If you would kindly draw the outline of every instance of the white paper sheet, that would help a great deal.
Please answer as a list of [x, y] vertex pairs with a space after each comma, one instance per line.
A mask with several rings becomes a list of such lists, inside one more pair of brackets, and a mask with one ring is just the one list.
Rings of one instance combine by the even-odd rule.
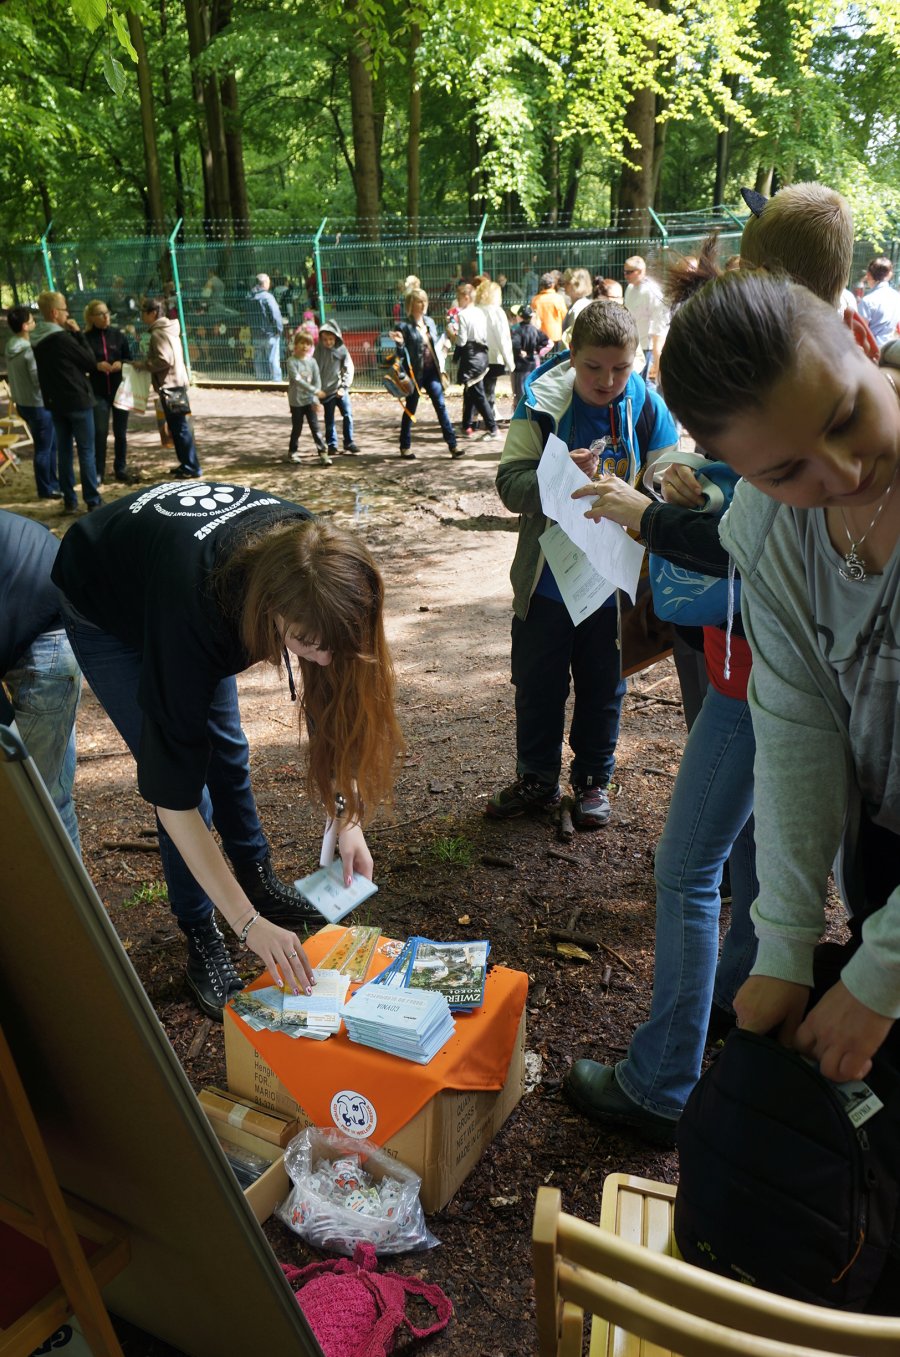
[[566, 444], [553, 433], [548, 438], [537, 471], [542, 507], [546, 515], [557, 523], [569, 539], [584, 552], [598, 576], [611, 582], [612, 587], [622, 589], [634, 601], [645, 548], [630, 537], [624, 528], [607, 520], [596, 523], [584, 517], [589, 501], [571, 499], [573, 492], [591, 481], [573, 462]]
[[540, 544], [560, 591], [564, 603], [573, 622], [576, 626], [599, 609], [614, 591], [614, 586], [597, 574], [584, 552], [573, 543], [558, 524], [554, 524], [539, 538]]

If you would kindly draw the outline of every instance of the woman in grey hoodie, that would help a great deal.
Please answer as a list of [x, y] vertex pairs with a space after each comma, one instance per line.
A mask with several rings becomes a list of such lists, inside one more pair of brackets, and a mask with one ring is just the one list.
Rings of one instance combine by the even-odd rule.
[[[890, 367], [890, 350], [877, 367], [833, 309], [801, 287], [762, 273], [734, 272], [708, 283], [675, 312], [660, 366], [669, 407], [704, 447], [743, 475], [720, 534], [742, 577], [742, 617], [754, 656], [749, 695], [756, 741], [755, 808], [759, 895], [751, 910], [760, 945], [753, 972], [734, 1000], [740, 1026], [762, 1033], [779, 1027], [782, 1039], [819, 1063], [823, 1075], [837, 1081], [865, 1078], [877, 1049], [900, 1046], [900, 813], [900, 396], [900, 370]], [[849, 916], [850, 942], [817, 946], [824, 930], [827, 881], [832, 864]]]
[[34, 313], [28, 307], [19, 306], [8, 309], [7, 320], [13, 336], [6, 346], [7, 376], [11, 396], [20, 414], [28, 426], [34, 446], [34, 475], [39, 499], [62, 500], [57, 471], [56, 441], [52, 417], [44, 403], [39, 382], [36, 364], [29, 337], [36, 324]]

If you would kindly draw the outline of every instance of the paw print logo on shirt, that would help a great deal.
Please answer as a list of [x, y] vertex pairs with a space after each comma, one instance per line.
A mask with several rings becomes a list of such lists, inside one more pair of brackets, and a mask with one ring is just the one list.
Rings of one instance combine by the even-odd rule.
[[152, 505], [154, 511], [165, 517], [195, 519], [207, 521], [223, 514], [230, 515], [238, 511], [250, 499], [252, 492], [250, 488], [201, 480], [187, 484], [183, 482], [167, 482], [149, 491], [145, 497], [136, 501], [131, 512], [138, 512], [145, 505]]
[[213, 486], [202, 484], [194, 487], [188, 492], [179, 495], [178, 502], [183, 508], [192, 508], [199, 507], [209, 510], [215, 510], [232, 505], [235, 501], [233, 487], [227, 486]]

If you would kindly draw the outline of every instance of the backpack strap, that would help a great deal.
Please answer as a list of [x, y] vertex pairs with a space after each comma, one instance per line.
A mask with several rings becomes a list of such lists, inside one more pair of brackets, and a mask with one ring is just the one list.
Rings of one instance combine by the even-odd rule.
[[649, 445], [655, 423], [655, 410], [647, 392], [644, 402], [635, 426], [635, 436], [641, 455], [642, 466], [646, 464], [647, 454], [649, 450]]

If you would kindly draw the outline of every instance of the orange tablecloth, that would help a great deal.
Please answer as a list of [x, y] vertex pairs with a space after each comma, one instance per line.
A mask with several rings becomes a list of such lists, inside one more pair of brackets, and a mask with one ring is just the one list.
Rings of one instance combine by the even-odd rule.
[[[483, 1006], [472, 1014], [456, 1013], [456, 1033], [429, 1064], [423, 1066], [350, 1041], [346, 1029], [322, 1042], [266, 1031], [254, 1032], [226, 1006], [226, 1021], [234, 1022], [246, 1040], [251, 1043], [316, 1126], [334, 1125], [332, 1103], [342, 1093], [357, 1094], [368, 1100], [377, 1114], [377, 1129], [372, 1138], [382, 1145], [412, 1119], [436, 1094], [444, 1090], [499, 1090], [505, 1083], [529, 984], [526, 974], [496, 965], [487, 976]], [[342, 929], [322, 930], [304, 943], [304, 949], [315, 966], [342, 935]], [[369, 980], [387, 966], [391, 958], [375, 953], [367, 976]], [[273, 983], [266, 974], [251, 986], [251, 990]]]

